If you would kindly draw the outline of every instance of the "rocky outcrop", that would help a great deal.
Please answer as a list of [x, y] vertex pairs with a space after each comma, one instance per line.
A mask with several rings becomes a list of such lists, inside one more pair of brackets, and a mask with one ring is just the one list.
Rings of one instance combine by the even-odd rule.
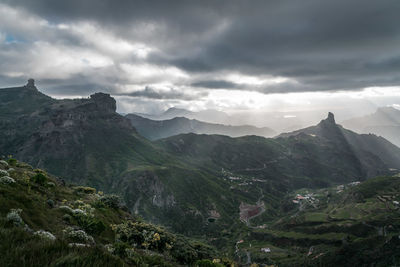
[[90, 99], [93, 100], [96, 105], [99, 109], [103, 109], [111, 112], [115, 112], [116, 110], [116, 103], [115, 99], [110, 96], [110, 94], [103, 93], [99, 92], [100, 93], [97, 93], [90, 95]]
[[27, 84], [23, 87], [30, 89], [32, 89], [38, 91], [35, 85], [35, 80], [31, 78], [29, 78]]

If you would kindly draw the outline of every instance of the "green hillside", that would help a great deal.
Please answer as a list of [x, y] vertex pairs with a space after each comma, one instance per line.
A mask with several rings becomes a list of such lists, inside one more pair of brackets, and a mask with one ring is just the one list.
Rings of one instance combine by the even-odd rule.
[[[0, 161], [0, 266], [175, 266], [184, 265], [207, 266], [231, 266], [231, 261], [222, 258], [214, 248], [200, 241], [173, 234], [161, 227], [143, 222], [139, 217], [131, 215], [119, 197], [105, 194], [90, 187], [63, 185], [62, 181], [48, 174], [44, 170], [34, 169], [29, 165], [11, 159], [7, 161]], [[213, 265], [212, 260], [221, 262]]]
[[[248, 230], [248, 234], [240, 236], [244, 241], [235, 255], [245, 261], [249, 251], [253, 262], [283, 266], [397, 266], [400, 262], [400, 178], [396, 177], [381, 177], [373, 178], [359, 184], [355, 183], [317, 190], [303, 189], [289, 194], [282, 204], [286, 209], [286, 215], [266, 225], [261, 221]], [[292, 203], [298, 194], [305, 197], [297, 203]], [[260, 248], [270, 248], [270, 253], [263, 252]]]

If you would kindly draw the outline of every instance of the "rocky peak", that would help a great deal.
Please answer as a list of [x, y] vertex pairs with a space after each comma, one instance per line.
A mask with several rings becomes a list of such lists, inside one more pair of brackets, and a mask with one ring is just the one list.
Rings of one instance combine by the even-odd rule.
[[329, 111], [327, 118], [321, 121], [318, 125], [320, 128], [325, 130], [329, 132], [330, 133], [336, 132], [340, 129], [339, 128], [335, 121], [334, 114], [330, 112]]
[[329, 111], [327, 119], [321, 120], [320, 125], [331, 126], [332, 126], [336, 125], [335, 118], [334, 119], [334, 114], [330, 112]]
[[97, 93], [90, 95], [90, 99], [94, 101], [99, 109], [104, 109], [106, 110], [115, 112], [116, 110], [116, 100], [110, 96], [110, 94], [103, 93], [99, 92], [100, 93]]
[[336, 124], [334, 116], [334, 114], [330, 112], [329, 111], [327, 119], [326, 120], [326, 121], [331, 123]]
[[37, 91], [37, 89], [35, 85], [35, 80], [31, 78], [29, 78], [27, 83], [24, 87], [29, 89], [33, 89]]

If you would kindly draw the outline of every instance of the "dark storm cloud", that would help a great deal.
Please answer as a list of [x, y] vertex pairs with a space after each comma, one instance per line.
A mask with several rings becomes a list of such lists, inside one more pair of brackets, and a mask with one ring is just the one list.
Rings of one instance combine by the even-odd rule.
[[206, 80], [204, 81], [199, 81], [191, 84], [191, 86], [196, 87], [201, 87], [213, 89], [231, 89], [236, 88], [239, 86], [236, 84], [228, 81], [220, 80]]
[[209, 94], [206, 92], [198, 92], [191, 94], [185, 93], [180, 90], [173, 89], [165, 90], [157, 90], [146, 85], [145, 89], [129, 93], [116, 94], [121, 96], [142, 97], [152, 99], [156, 99], [160, 100], [165, 99], [185, 100], [187, 101], [199, 99], [201, 97], [207, 96]]
[[[189, 73], [189, 84], [193, 87], [203, 87], [213, 89], [246, 89], [259, 91], [265, 93], [340, 90], [355, 90], [370, 86], [400, 85], [398, 74], [400, 70], [400, 0], [382, 0], [376, 1], [352, 0], [257, 1], [186, 1], [74, 0], [64, 1], [42, 0], [2, 0], [8, 5], [23, 9], [40, 17], [46, 18], [50, 23], [66, 23], [78, 21], [92, 21], [116, 35], [130, 41], [138, 41], [156, 47], [144, 61], [152, 64], [177, 67]], [[292, 82], [254, 87], [236, 84], [219, 78], [210, 78], [214, 72], [231, 72], [255, 76], [264, 75], [287, 77], [297, 81]], [[64, 32], [56, 35], [46, 34], [50, 40], [56, 40], [60, 35], [64, 45], [88, 47], [87, 42], [83, 41], [72, 34]], [[170, 96], [162, 95], [150, 88], [135, 92], [136, 96], [158, 99], [167, 97], [186, 98], [173, 91]], [[208, 74], [207, 79], [191, 79], [191, 76]], [[36, 36], [33, 31], [30, 36]]]

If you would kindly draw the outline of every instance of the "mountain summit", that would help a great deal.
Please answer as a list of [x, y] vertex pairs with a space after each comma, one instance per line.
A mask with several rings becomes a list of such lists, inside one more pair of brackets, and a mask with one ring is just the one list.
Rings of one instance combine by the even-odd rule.
[[97, 93], [90, 95], [90, 99], [91, 99], [95, 102], [96, 106], [100, 109], [108, 110], [112, 112], [115, 112], [116, 110], [116, 103], [115, 99], [110, 96], [110, 94], [103, 93], [99, 92], [100, 93]]
[[24, 87], [26, 88], [33, 89], [37, 90], [37, 88], [36, 88], [34, 79], [30, 78], [27, 83]]
[[330, 112], [329, 111], [327, 119], [324, 121], [326, 121], [330, 123], [336, 124], [334, 116], [334, 114]]

